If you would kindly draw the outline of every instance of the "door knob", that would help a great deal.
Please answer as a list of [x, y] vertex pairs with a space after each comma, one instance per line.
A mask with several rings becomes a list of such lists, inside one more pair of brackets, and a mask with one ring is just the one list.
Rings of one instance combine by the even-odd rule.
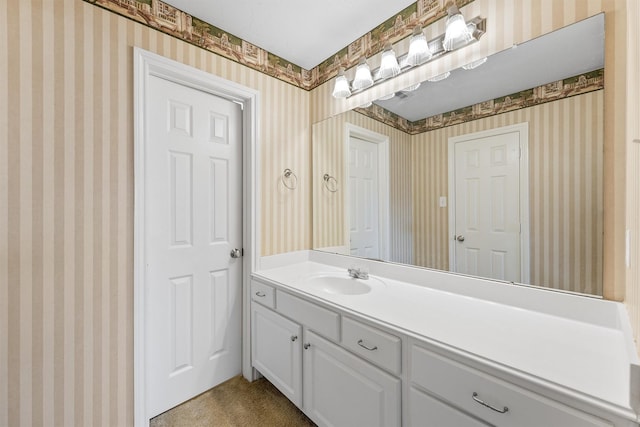
[[456, 238], [456, 240], [460, 242], [464, 242], [465, 239], [463, 235], [458, 235]]
[[236, 248], [237, 249], [232, 249], [230, 253], [231, 258], [239, 258], [242, 256], [242, 252], [241, 250]]

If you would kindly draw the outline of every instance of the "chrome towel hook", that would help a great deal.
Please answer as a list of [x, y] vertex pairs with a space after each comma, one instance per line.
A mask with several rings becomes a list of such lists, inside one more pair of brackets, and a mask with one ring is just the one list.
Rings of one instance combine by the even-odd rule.
[[285, 187], [291, 190], [295, 190], [297, 188], [298, 180], [297, 176], [291, 169], [287, 168], [283, 171], [281, 178], [282, 183]]
[[326, 189], [330, 192], [334, 193], [338, 191], [338, 183], [335, 177], [332, 176], [327, 173], [326, 172], [323, 176], [323, 183]]

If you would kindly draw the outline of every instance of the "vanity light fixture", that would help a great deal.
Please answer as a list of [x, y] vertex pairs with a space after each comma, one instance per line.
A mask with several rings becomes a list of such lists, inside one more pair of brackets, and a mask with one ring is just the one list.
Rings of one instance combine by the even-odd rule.
[[413, 31], [410, 41], [409, 50], [406, 59], [407, 65], [412, 66], [419, 65], [432, 57], [432, 54], [421, 26], [416, 26]]
[[368, 65], [365, 57], [361, 57], [356, 70], [355, 77], [353, 81], [352, 86], [354, 90], [358, 90], [367, 88], [373, 85], [373, 79], [369, 65]]
[[473, 39], [472, 32], [468, 27], [464, 18], [457, 6], [452, 6], [447, 10], [448, 16], [446, 23], [446, 30], [443, 42], [443, 47], [445, 51], [451, 51], [468, 43]]
[[430, 82], [438, 82], [444, 80], [449, 77], [451, 73], [448, 71], [444, 73], [436, 76], [427, 80]]
[[[346, 77], [344, 67], [340, 67], [336, 77], [333, 92], [333, 98], [345, 98], [364, 90], [380, 82], [398, 75], [412, 68], [437, 59], [453, 50], [459, 49], [479, 39], [486, 31], [486, 19], [478, 16], [466, 23], [456, 6], [449, 7], [446, 32], [428, 41], [426, 40], [422, 27], [416, 26], [413, 30], [409, 45], [409, 52], [397, 58], [390, 42], [386, 43], [380, 57], [380, 67], [374, 71], [369, 67], [366, 57], [361, 57], [355, 69], [354, 81], [350, 83]], [[448, 72], [430, 79], [433, 81], [438, 81], [448, 77]], [[460, 18], [464, 27], [461, 31], [459, 27]], [[410, 87], [400, 92], [410, 92]], [[466, 64], [470, 66], [474, 64]]]
[[487, 62], [488, 57], [485, 57], [475, 61], [473, 61], [461, 67], [465, 70], [472, 70], [478, 67]]
[[381, 60], [381, 64], [377, 74], [377, 79], [385, 79], [397, 76], [401, 70], [397, 60], [396, 55], [391, 45], [391, 43], [387, 42], [382, 53]]
[[351, 95], [351, 91], [349, 87], [349, 83], [344, 73], [345, 71], [343, 67], [340, 67], [338, 74], [335, 81], [334, 89], [332, 95], [336, 98], [345, 98]]

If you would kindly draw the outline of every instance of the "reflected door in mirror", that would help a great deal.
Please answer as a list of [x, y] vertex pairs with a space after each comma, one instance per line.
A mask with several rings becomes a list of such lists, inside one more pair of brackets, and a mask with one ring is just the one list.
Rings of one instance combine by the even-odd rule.
[[455, 139], [454, 148], [454, 180], [455, 202], [452, 207], [452, 217], [455, 221], [453, 233], [454, 259], [454, 271], [472, 275], [517, 282], [521, 281], [521, 253], [520, 182], [521, 178], [520, 163], [520, 133], [511, 126], [493, 131], [467, 135]]
[[378, 221], [379, 204], [378, 175], [378, 161], [377, 144], [355, 137], [351, 136], [349, 142], [349, 165], [350, 199], [350, 251], [351, 255], [373, 258], [380, 258], [380, 249]]

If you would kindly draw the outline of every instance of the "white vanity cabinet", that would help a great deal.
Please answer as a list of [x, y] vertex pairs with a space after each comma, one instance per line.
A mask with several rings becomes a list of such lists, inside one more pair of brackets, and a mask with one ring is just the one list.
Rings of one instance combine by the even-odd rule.
[[303, 356], [304, 412], [319, 425], [334, 426], [357, 426], [380, 427], [401, 425], [401, 380], [385, 372], [314, 333], [310, 331], [305, 333]]
[[411, 427], [486, 427], [490, 425], [471, 417], [446, 403], [441, 401], [420, 389], [411, 386], [408, 393], [408, 416], [407, 425]]
[[[400, 339], [351, 319], [343, 318], [340, 314], [319, 305], [253, 280], [252, 287], [251, 321], [252, 329], [252, 365], [319, 426], [374, 426], [386, 427], [401, 426], [401, 379], [380, 368], [400, 374]], [[341, 320], [347, 324], [348, 340], [344, 347], [356, 351], [356, 355], [340, 346]], [[357, 355], [357, 349], [370, 353], [361, 358]]]
[[[543, 377], [507, 366], [503, 369], [500, 362], [466, 350], [464, 346], [452, 346], [421, 331], [422, 314], [420, 305], [429, 303], [415, 286], [394, 290], [414, 297], [405, 300], [389, 293], [385, 300], [371, 298], [365, 303], [350, 296], [315, 295], [303, 286], [297, 288], [285, 279], [254, 280], [251, 288], [252, 304], [252, 365], [320, 426], [349, 427], [353, 426], [478, 427], [486, 426], [549, 427], [638, 427], [638, 420], [615, 407], [592, 404], [570, 389], [566, 392]], [[448, 311], [431, 320], [446, 323]], [[450, 334], [466, 334], [465, 330], [451, 329]], [[470, 303], [470, 298], [460, 298], [459, 304]], [[437, 294], [429, 292], [429, 298], [438, 298]], [[432, 310], [439, 308], [432, 303]], [[490, 308], [499, 310], [496, 304]]]
[[302, 405], [302, 327], [278, 314], [258, 304], [252, 303], [252, 356], [253, 366], [273, 384], [290, 400], [299, 407]]
[[434, 352], [415, 341], [411, 346], [409, 375], [410, 387], [409, 416], [409, 426], [479, 426], [484, 425], [530, 427], [548, 426], [553, 427], [599, 427], [612, 426], [611, 423], [574, 409], [487, 374], [467, 365], [451, 359], [442, 353]]

